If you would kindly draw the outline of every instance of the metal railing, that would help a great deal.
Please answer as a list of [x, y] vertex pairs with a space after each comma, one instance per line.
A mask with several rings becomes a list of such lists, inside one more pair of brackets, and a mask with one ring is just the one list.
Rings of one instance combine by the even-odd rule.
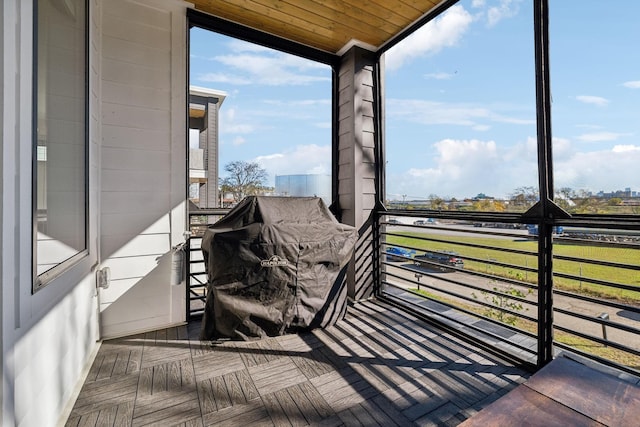
[[189, 226], [191, 235], [188, 240], [186, 250], [187, 277], [186, 296], [186, 304], [187, 322], [203, 314], [206, 300], [207, 290], [207, 278], [204, 260], [201, 248], [202, 238], [209, 225], [213, 224], [217, 221], [229, 211], [229, 209], [202, 209], [189, 212]]
[[[379, 294], [459, 333], [464, 334], [479, 342], [498, 348], [519, 360], [536, 364], [539, 354], [540, 303], [538, 297], [539, 265], [545, 262], [538, 250], [537, 228], [518, 223], [518, 216], [503, 215], [495, 218], [464, 217], [451, 214], [446, 217], [428, 217], [415, 212], [384, 212], [380, 217], [379, 261], [381, 277]], [[566, 351], [636, 374], [640, 373], [640, 228], [631, 220], [627, 229], [618, 224], [571, 219], [554, 228], [552, 265], [553, 279], [553, 352]]]
[[[640, 222], [627, 221], [625, 228], [620, 222], [586, 218], [559, 221], [552, 237], [553, 256], [549, 263], [540, 252], [535, 228], [519, 223], [519, 214], [483, 215], [451, 213], [444, 215], [414, 211], [382, 212], [377, 226], [380, 239], [374, 243], [380, 296], [409, 310], [422, 315], [456, 333], [463, 334], [481, 344], [494, 347], [520, 361], [536, 364], [540, 355], [541, 312], [550, 309], [539, 300], [540, 265], [544, 262], [551, 266], [553, 281], [552, 304], [553, 352], [568, 351], [635, 374], [640, 373]], [[229, 209], [213, 209], [189, 212], [191, 234], [187, 250], [188, 279], [187, 294], [187, 311], [189, 319], [203, 314], [207, 287], [207, 279], [200, 245], [204, 231], [226, 213]]]

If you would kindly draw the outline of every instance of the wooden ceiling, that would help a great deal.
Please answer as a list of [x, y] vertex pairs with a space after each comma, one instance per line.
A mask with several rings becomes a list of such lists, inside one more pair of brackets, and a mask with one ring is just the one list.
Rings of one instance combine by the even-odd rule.
[[330, 53], [339, 53], [343, 47], [355, 42], [376, 50], [394, 38], [409, 26], [435, 9], [443, 0], [189, 0], [197, 10]]

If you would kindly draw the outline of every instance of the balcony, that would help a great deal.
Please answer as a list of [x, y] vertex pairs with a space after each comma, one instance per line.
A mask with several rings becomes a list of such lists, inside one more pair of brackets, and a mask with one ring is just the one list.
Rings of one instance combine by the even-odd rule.
[[512, 425], [516, 421], [528, 420], [534, 425], [545, 425], [552, 420], [575, 425], [597, 422], [613, 426], [639, 417], [640, 378], [629, 376], [616, 377], [565, 358], [557, 359], [532, 377], [527, 367], [468, 343], [397, 308], [378, 301], [369, 301], [350, 307], [344, 320], [328, 329], [249, 342], [222, 341], [214, 343], [198, 341], [200, 322], [196, 321], [184, 326], [106, 341], [102, 345], [67, 422], [67, 426], [92, 425], [234, 426], [241, 425], [279, 426], [314, 425], [333, 426], [410, 425]]
[[[459, 330], [482, 343], [491, 345], [521, 360], [542, 366], [563, 351], [596, 361], [636, 376], [640, 367], [640, 345], [638, 341], [640, 313], [638, 284], [640, 237], [636, 222], [627, 221], [625, 226], [591, 218], [573, 219], [556, 228], [552, 236], [553, 248], [547, 268], [552, 277], [540, 279], [540, 267], [548, 254], [540, 250], [537, 227], [518, 224], [519, 216], [451, 212], [447, 215], [412, 211], [397, 211], [382, 217], [380, 229], [381, 253], [381, 295], [411, 310], [425, 315], [442, 326]], [[545, 296], [541, 285], [545, 280], [553, 283], [551, 294]]]
[[[485, 423], [492, 419], [508, 424], [516, 417], [531, 417], [531, 411], [576, 423], [596, 420], [605, 425], [619, 425], [620, 417], [634, 416], [635, 399], [640, 399], [635, 321], [623, 317], [638, 310], [636, 306], [560, 289], [556, 290], [554, 361], [534, 375], [540, 348], [536, 333], [528, 324], [537, 324], [537, 288], [527, 280], [537, 280], [537, 252], [509, 247], [506, 242], [529, 244], [538, 237], [507, 223], [462, 224], [449, 218], [415, 220], [398, 212], [381, 219], [381, 247], [399, 248], [390, 256], [381, 250], [380, 268], [381, 286], [376, 299], [350, 305], [346, 318], [328, 329], [249, 342], [223, 341], [212, 343], [198, 340], [206, 280], [198, 247], [202, 225], [216, 220], [224, 211], [216, 210], [192, 213], [189, 267], [188, 325], [103, 342], [83, 388], [68, 419], [67, 425], [260, 425], [448, 425]], [[614, 247], [622, 244], [626, 251], [635, 251], [635, 240], [627, 238], [590, 241], [569, 234], [554, 239], [570, 245], [572, 237], [585, 247]], [[603, 266], [633, 272], [640, 268], [634, 263], [609, 263], [599, 251], [600, 260], [556, 254], [558, 260]], [[578, 281], [578, 288], [597, 285], [618, 289], [626, 287], [599, 279], [585, 269], [578, 276], [556, 271], [556, 277]], [[483, 282], [534, 290], [511, 296], [511, 304], [497, 306], [490, 301], [502, 292], [479, 283]], [[624, 308], [614, 319], [603, 319], [563, 307], [590, 304], [595, 312]], [[549, 406], [547, 411], [532, 410], [530, 404]], [[566, 341], [567, 333], [583, 339]], [[489, 251], [493, 255], [478, 255], [478, 250]], [[615, 362], [624, 353], [623, 366]], [[484, 239], [482, 244], [472, 238]]]
[[103, 342], [66, 425], [234, 425], [414, 425], [459, 424], [530, 377], [529, 372], [521, 366], [471, 345], [398, 309], [380, 302], [370, 301], [350, 306], [346, 318], [331, 328], [298, 335], [289, 335], [252, 342], [223, 342], [212, 344], [198, 341], [200, 322], [194, 321], [184, 326]]

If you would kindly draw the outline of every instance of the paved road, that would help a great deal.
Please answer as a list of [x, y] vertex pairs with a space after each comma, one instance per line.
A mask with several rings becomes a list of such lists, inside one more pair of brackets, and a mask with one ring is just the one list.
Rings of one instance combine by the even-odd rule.
[[[410, 280], [416, 280], [415, 273], [431, 274], [431, 276], [421, 275], [420, 283], [432, 285], [434, 289], [441, 289], [473, 299], [472, 292], [476, 294], [479, 300], [483, 298], [480, 293], [467, 287], [448, 282], [447, 280], [456, 281], [489, 290], [495, 286], [501, 287], [499, 282], [492, 282], [485, 278], [478, 277], [460, 272], [444, 272], [428, 270], [423, 270], [409, 263], [396, 263], [387, 267], [388, 272]], [[607, 313], [610, 317], [610, 321], [619, 323], [640, 329], [640, 316], [592, 302], [583, 301], [559, 295], [554, 295], [554, 307], [595, 318], [602, 313]], [[553, 321], [558, 325], [573, 330], [599, 337], [603, 336], [602, 325], [575, 317], [555, 312]], [[637, 335], [611, 326], [606, 328], [607, 339], [640, 350], [640, 340]], [[415, 284], [389, 276], [386, 281], [402, 288], [415, 288]], [[525, 304], [522, 313], [532, 317], [537, 317], [537, 308], [533, 305]], [[440, 293], [436, 290], [428, 289], [428, 291], [447, 298], [456, 300], [456, 298], [444, 293]], [[536, 291], [526, 298], [534, 302], [537, 298]], [[457, 298], [459, 302], [469, 303], [470, 302]], [[411, 271], [409, 271], [398, 267], [403, 266]]]

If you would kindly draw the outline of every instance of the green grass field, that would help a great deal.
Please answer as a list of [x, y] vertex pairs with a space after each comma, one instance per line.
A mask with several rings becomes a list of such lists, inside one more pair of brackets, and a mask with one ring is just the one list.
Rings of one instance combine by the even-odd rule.
[[[537, 269], [537, 242], [525, 239], [515, 240], [499, 238], [468, 236], [448, 236], [444, 234], [434, 234], [414, 232], [406, 232], [401, 236], [387, 236], [387, 243], [413, 247], [424, 250], [455, 251], [465, 260], [465, 269], [490, 273], [502, 277], [516, 278], [533, 284], [537, 283], [537, 273], [525, 269]], [[595, 265], [584, 262], [554, 260], [554, 272], [574, 275], [578, 279], [555, 278], [554, 284], [556, 288], [636, 305], [640, 303], [640, 272], [624, 268]], [[564, 243], [554, 245], [554, 255], [560, 255], [591, 260], [605, 261], [640, 266], [640, 250], [631, 248], [616, 248], [593, 245], [573, 245]], [[621, 284], [635, 286], [638, 290], [624, 290], [596, 284], [586, 283], [588, 278]], [[470, 260], [469, 258], [494, 261], [515, 266], [511, 267], [494, 266], [485, 262]], [[532, 255], [514, 254], [498, 250], [500, 249], [511, 249], [532, 252]], [[495, 250], [462, 246], [461, 243], [489, 246], [500, 248]], [[447, 242], [433, 242], [416, 239], [417, 237], [445, 240]]]
[[[554, 339], [558, 342], [570, 346], [584, 352], [598, 356], [635, 369], [640, 369], [640, 357], [630, 353], [610, 347], [605, 346], [597, 342], [589, 340], [561, 331], [554, 331]], [[443, 302], [454, 306], [458, 306], [482, 316], [486, 316], [486, 308], [481, 307], [469, 304], [462, 304], [449, 298], [443, 297], [424, 290], [414, 288], [408, 290], [434, 300]], [[523, 319], [518, 319], [513, 326], [536, 335], [537, 332], [537, 325], [530, 321]]]

